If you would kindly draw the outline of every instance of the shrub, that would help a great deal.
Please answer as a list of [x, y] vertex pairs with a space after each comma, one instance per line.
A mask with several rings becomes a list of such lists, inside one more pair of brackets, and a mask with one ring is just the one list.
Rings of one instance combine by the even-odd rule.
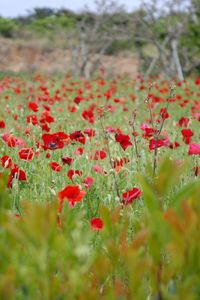
[[4, 37], [9, 38], [13, 37], [14, 32], [15, 28], [15, 23], [12, 19], [0, 17], [0, 35]]

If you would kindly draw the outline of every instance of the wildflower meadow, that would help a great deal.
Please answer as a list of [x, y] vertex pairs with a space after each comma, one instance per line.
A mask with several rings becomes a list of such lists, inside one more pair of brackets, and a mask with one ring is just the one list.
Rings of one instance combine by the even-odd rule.
[[89, 80], [81, 77], [77, 78], [70, 75], [60, 76], [48, 76], [38, 73], [31, 76], [1, 76], [0, 83], [0, 261], [0, 299], [5, 300], [95, 300], [126, 300], [157, 300], [200, 299], [200, 180], [200, 77], [190, 78], [184, 81], [168, 81], [158, 77], [145, 80], [139, 75], [134, 78], [123, 76], [119, 76], [114, 79], [105, 79], [102, 73]]

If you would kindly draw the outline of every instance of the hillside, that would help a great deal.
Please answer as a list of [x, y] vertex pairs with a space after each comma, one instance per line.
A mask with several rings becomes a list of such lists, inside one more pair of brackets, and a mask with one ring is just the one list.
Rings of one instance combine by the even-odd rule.
[[[70, 66], [71, 56], [69, 50], [54, 47], [48, 47], [36, 41], [32, 41], [26, 42], [20, 40], [1, 38], [0, 41], [0, 71], [9, 71], [17, 73], [20, 72], [44, 72], [48, 74], [62, 73], [66, 73], [70, 71]], [[105, 68], [106, 74], [110, 76], [115, 75], [122, 75], [127, 74], [133, 76], [137, 73], [138, 69], [138, 61], [133, 55], [128, 57], [124, 55], [113, 56], [109, 55], [104, 55], [102, 62], [102, 67]]]

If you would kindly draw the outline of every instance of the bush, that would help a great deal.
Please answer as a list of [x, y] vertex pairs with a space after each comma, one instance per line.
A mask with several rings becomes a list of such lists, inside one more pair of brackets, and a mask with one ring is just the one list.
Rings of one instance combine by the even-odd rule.
[[12, 19], [0, 17], [0, 35], [4, 37], [9, 38], [13, 37], [13, 36], [15, 29], [15, 23]]
[[56, 31], [61, 29], [68, 30], [74, 27], [74, 20], [71, 18], [64, 16], [49, 16], [51, 17], [47, 17], [33, 20], [31, 24], [29, 25], [31, 30], [42, 35], [46, 34], [47, 33], [52, 34], [58, 32]]

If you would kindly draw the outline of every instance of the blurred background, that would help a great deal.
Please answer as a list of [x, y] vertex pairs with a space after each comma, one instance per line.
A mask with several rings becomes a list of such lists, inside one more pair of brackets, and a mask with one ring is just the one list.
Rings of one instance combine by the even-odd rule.
[[148, 0], [144, 1], [136, 0], [102, 0], [92, 1], [76, 0], [72, 1], [66, 0], [9, 0], [5, 1], [0, 0], [0, 72], [29, 73], [41, 72], [49, 74], [62, 74], [71, 73], [75, 76], [83, 76], [89, 78], [99, 72], [107, 77], [114, 77], [120, 75], [134, 76], [139, 73], [146, 77], [161, 74], [169, 78], [175, 77], [182, 81], [185, 77], [200, 74], [200, 0]]

